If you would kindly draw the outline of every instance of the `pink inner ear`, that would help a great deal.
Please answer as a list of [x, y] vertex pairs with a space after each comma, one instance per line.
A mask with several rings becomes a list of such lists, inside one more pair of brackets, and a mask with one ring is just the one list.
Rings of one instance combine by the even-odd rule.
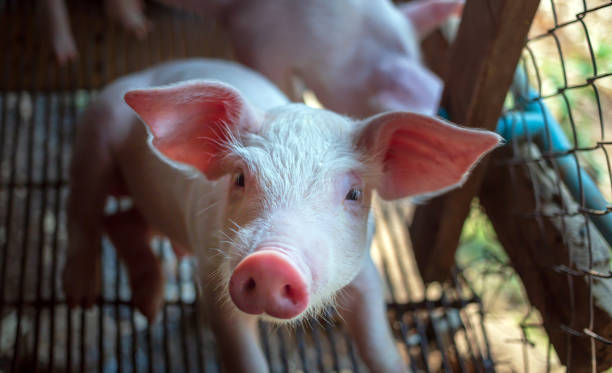
[[452, 15], [459, 15], [463, 8], [464, 0], [415, 0], [399, 6], [401, 11], [413, 24], [420, 38], [423, 38], [442, 24]]
[[218, 160], [229, 133], [244, 130], [255, 131], [256, 123], [252, 112], [235, 89], [219, 83], [207, 82], [190, 82], [174, 86], [126, 92], [125, 100], [149, 127], [154, 138], [153, 145], [168, 158], [194, 166], [211, 178], [218, 177], [220, 172]]
[[499, 144], [500, 138], [496, 133], [459, 127], [435, 118], [412, 113], [395, 112], [377, 116], [371, 119], [362, 136], [368, 145], [366, 137], [370, 136], [369, 147], [377, 153], [383, 153], [383, 176], [378, 187], [379, 194], [386, 199], [395, 199], [416, 195], [440, 192], [461, 184], [474, 164], [485, 154]]

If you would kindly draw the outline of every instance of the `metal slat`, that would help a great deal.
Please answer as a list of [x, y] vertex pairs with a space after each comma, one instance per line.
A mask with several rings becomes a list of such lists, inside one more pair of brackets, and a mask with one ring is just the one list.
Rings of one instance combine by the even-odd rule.
[[[2, 259], [2, 263], [0, 269], [0, 315], [4, 315], [4, 309], [6, 300], [5, 295], [5, 289], [7, 281], [7, 269], [9, 257], [9, 244], [11, 240], [12, 224], [13, 220], [12, 217], [14, 205], [14, 189], [10, 188], [5, 192], [7, 197], [5, 218], [3, 223], [4, 229], [4, 240], [1, 251]], [[19, 133], [13, 124], [13, 136], [10, 142], [6, 132], [9, 126], [8, 109], [8, 104], [9, 96], [4, 92], [2, 103], [3, 104], [2, 117], [1, 150], [0, 155], [2, 164], [6, 163], [4, 162], [5, 146], [9, 149], [9, 182], [14, 182], [15, 178], [16, 148], [17, 144], [16, 137]], [[4, 80], [8, 83], [9, 75], [9, 66], [11, 66], [11, 54], [5, 52], [5, 69]], [[11, 27], [11, 32], [7, 38], [8, 40], [12, 40], [17, 32], [15, 27]], [[3, 323], [0, 323], [0, 336], [2, 333]], [[13, 21], [8, 24], [14, 26]], [[9, 144], [5, 144], [5, 141], [9, 141]]]
[[304, 336], [304, 331], [302, 326], [297, 327], [295, 332], [297, 341], [298, 351], [299, 356], [302, 368], [302, 370], [306, 373], [310, 372], [309, 364], [306, 355], [306, 350]]
[[[82, 309], [80, 310], [79, 325], [79, 359], [80, 365], [78, 370], [82, 373], [86, 372], [87, 367], [87, 344], [88, 326], [87, 317], [88, 313], [94, 313]], [[94, 84], [93, 78], [94, 74], [94, 62], [92, 57], [97, 45], [93, 43], [87, 43], [82, 47], [83, 52], [82, 59], [81, 68], [84, 72], [84, 77], [85, 83], [91, 88]], [[73, 144], [76, 137], [77, 125], [76, 118], [71, 135], [71, 144]], [[92, 30], [96, 31], [97, 24], [94, 24]], [[92, 96], [88, 96], [88, 100], [90, 100]], [[101, 276], [103, 275], [101, 270]], [[92, 331], [89, 332], [91, 335]]]
[[[29, 253], [31, 211], [32, 193], [29, 188], [25, 188], [25, 200], [23, 208], [23, 219], [22, 223], [23, 231], [21, 242], [21, 254], [19, 268], [20, 268], [18, 285], [17, 302], [17, 318], [15, 332], [13, 357], [11, 363], [11, 370], [16, 371], [20, 362], [20, 351], [23, 344], [21, 340], [22, 325], [24, 310], [24, 300], [26, 269]], [[33, 176], [33, 152], [35, 111], [36, 109], [35, 105], [31, 103], [32, 97], [24, 92], [18, 95], [16, 107], [18, 111], [15, 123], [17, 127], [27, 126], [26, 155], [26, 184], [31, 183]], [[34, 112], [30, 112], [31, 117], [25, 125], [22, 118], [25, 114], [22, 109], [22, 104], [26, 105], [29, 99]], [[31, 58], [34, 48], [30, 39], [26, 38], [24, 43], [26, 46], [25, 56]], [[19, 133], [22, 131], [15, 131], [14, 154], [16, 158], [19, 152]], [[11, 178], [15, 175], [17, 170], [14, 167], [11, 173]], [[26, 57], [20, 67], [25, 68]], [[25, 34], [26, 25], [22, 31]], [[27, 17], [30, 21], [32, 17]]]
[[[59, 236], [59, 231], [61, 224], [60, 215], [63, 207], [62, 200], [62, 188], [58, 188], [54, 190], [54, 218], [55, 224], [53, 232], [52, 245], [51, 277], [52, 281], [50, 291], [50, 302], [55, 305], [58, 301], [58, 298], [54, 281], [58, 276]], [[57, 177], [60, 178], [65, 163], [63, 150], [65, 138], [64, 133], [64, 107], [61, 101], [61, 96], [56, 95], [56, 105], [59, 105], [57, 123], [58, 142], [60, 151], [56, 154], [56, 169]], [[55, 353], [55, 307], [50, 307], [50, 324], [49, 359], [48, 370], [52, 370], [54, 365]], [[55, 78], [60, 80], [60, 74], [56, 72]]]
[[[44, 275], [43, 268], [43, 252], [45, 241], [45, 218], [48, 211], [48, 187], [42, 188], [42, 199], [38, 232], [39, 238], [37, 254], [36, 289], [36, 302], [41, 302], [43, 297], [42, 290], [42, 284]], [[33, 356], [35, 361], [33, 369], [36, 373], [38, 369], [39, 343], [40, 329], [41, 307], [35, 307], [34, 336]], [[43, 138], [47, 140], [50, 136], [50, 95], [43, 95], [43, 129]], [[46, 180], [48, 176], [48, 168], [50, 148], [50, 142], [44, 140], [42, 170], [42, 179]], [[45, 76], [45, 80], [48, 80], [48, 72]]]
[[[423, 369], [429, 373], [430, 371], [428, 359], [428, 352], [427, 339], [425, 331], [425, 327], [415, 311], [412, 316], [414, 316], [415, 329], [416, 329], [419, 335], [421, 346], [421, 353]], [[390, 276], [389, 266], [385, 255], [381, 252], [382, 271], [382, 275], [390, 294], [392, 304], [398, 304], [394, 287], [393, 282]], [[410, 346], [408, 343], [408, 336], [405, 332], [405, 328], [401, 328], [402, 337], [403, 341], [407, 348], [411, 366], [417, 366], [410, 351]], [[403, 325], [403, 321], [400, 313], [396, 312], [395, 315], [396, 321]]]

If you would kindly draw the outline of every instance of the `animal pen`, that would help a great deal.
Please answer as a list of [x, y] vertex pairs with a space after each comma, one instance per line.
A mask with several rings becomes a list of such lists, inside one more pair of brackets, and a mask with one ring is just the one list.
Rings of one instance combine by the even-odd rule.
[[[389, 321], [407, 366], [416, 372], [558, 371], [595, 372], [612, 368], [612, 273], [610, 269], [612, 174], [608, 153], [612, 120], [612, 1], [543, 0], [533, 25], [538, 0], [468, 0], [453, 44], [437, 32], [423, 43], [425, 62], [447, 82], [442, 105], [450, 119], [459, 124], [495, 129], [508, 141], [474, 170], [465, 186], [414, 208], [407, 204], [375, 203], [378, 222], [373, 254], [386, 288]], [[168, 283], [160, 320], [152, 324], [131, 308], [126, 276], [109, 242], [103, 242], [102, 293], [92, 310], [68, 309], [59, 280], [66, 248], [65, 207], [68, 167], [76, 117], [95, 92], [114, 78], [164, 60], [193, 56], [231, 57], [226, 36], [214, 22], [151, 3], [148, 14], [156, 26], [146, 40], [137, 42], [103, 18], [99, 3], [70, 2], [72, 24], [81, 54], [78, 63], [60, 68], [54, 63], [39, 3], [31, 0], [0, 0], [0, 205], [0, 371], [219, 372], [214, 341], [197, 306], [201, 301], [193, 275], [194, 263], [188, 259], [177, 262], [167, 242], [155, 242]], [[331, 311], [324, 320], [312, 320], [293, 330], [260, 324], [261, 343], [273, 372], [365, 371], [345, 328]], [[509, 278], [520, 278], [528, 305], [514, 323], [515, 334], [491, 327], [485, 294], [488, 285], [510, 286]], [[500, 256], [484, 249], [484, 255], [454, 264], [464, 223], [473, 208], [472, 214], [487, 215], [506, 254]], [[519, 346], [518, 356], [502, 358], [499, 346]], [[576, 55], [588, 57], [583, 64], [575, 64]]]

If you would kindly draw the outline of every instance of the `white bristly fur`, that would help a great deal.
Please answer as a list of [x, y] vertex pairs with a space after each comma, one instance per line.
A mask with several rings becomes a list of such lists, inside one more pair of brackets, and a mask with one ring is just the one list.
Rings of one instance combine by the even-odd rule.
[[[350, 282], [357, 272], [366, 251], [365, 240], [360, 244], [352, 238], [361, 236], [358, 232], [365, 232], [367, 222], [363, 219], [352, 222], [341, 216], [326, 217], [339, 206], [329, 206], [335, 178], [339, 175], [350, 172], [366, 175], [367, 169], [353, 143], [356, 127], [351, 120], [333, 113], [314, 109], [297, 103], [270, 110], [264, 119], [264, 124], [258, 133], [246, 133], [232, 137], [227, 147], [229, 151], [227, 158], [244, 167], [252, 177], [250, 188], [257, 188], [255, 193], [247, 193], [246, 202], [239, 210], [239, 215], [232, 218], [242, 221], [240, 225], [233, 221], [230, 226], [225, 226], [223, 236], [231, 239], [219, 244], [228, 255], [229, 259], [222, 262], [218, 272], [222, 297], [226, 297], [225, 302], [229, 301], [227, 288], [232, 270], [238, 262], [271, 236], [280, 236], [296, 249], [314, 252], [322, 249], [327, 263], [322, 268], [314, 263], [302, 263], [301, 253], [291, 253], [307, 272], [322, 271], [313, 285], [309, 306], [306, 312], [294, 321], [304, 316], [313, 316], [334, 303], [334, 297], [337, 291]], [[275, 217], [279, 213], [289, 215], [293, 223], [285, 223], [290, 227], [296, 225], [307, 231], [307, 235], [319, 235], [319, 240], [328, 247], [296, 247], [303, 241], [299, 232], [287, 231]], [[292, 242], [292, 233], [297, 235], [297, 242]]]

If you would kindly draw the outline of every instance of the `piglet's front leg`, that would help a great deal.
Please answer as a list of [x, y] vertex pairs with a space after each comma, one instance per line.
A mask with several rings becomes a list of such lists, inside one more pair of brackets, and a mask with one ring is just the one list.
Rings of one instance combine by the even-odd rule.
[[62, 65], [69, 61], [76, 60], [78, 53], [70, 25], [70, 20], [66, 6], [65, 0], [45, 0], [44, 2], [45, 10], [48, 16], [48, 21], [51, 39], [55, 53], [57, 62]]
[[105, 9], [110, 18], [114, 19], [140, 40], [144, 39], [151, 28], [151, 22], [145, 17], [143, 9], [144, 5], [143, 0], [105, 0]]
[[355, 279], [343, 289], [338, 308], [340, 314], [345, 321], [349, 330], [357, 345], [361, 357], [371, 372], [390, 373], [408, 372], [395, 345], [386, 315], [383, 292], [377, 270], [370, 256]]
[[251, 373], [269, 373], [267, 362], [258, 341], [257, 322], [257, 317], [240, 313], [230, 303], [219, 301], [218, 296], [210, 284], [204, 284], [204, 293], [206, 317], [216, 337], [220, 352], [223, 369], [222, 372]]

